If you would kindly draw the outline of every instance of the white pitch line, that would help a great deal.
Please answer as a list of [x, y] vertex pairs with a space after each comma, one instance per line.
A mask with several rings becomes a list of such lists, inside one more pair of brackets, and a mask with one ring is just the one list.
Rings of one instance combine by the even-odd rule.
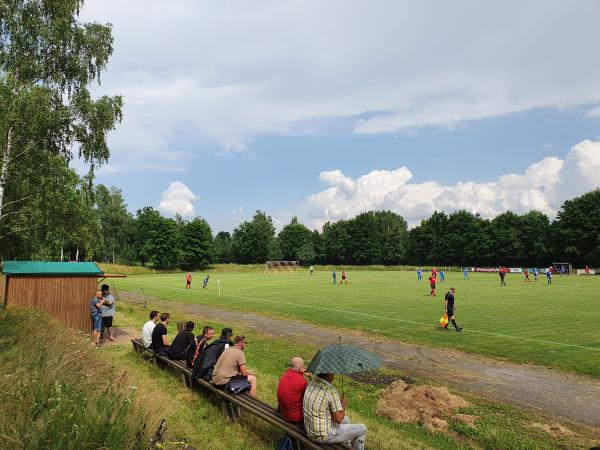
[[[372, 314], [354, 311], [345, 310], [341, 310], [319, 306], [273, 300], [229, 294], [221, 294], [221, 297], [228, 297], [267, 302], [267, 303], [282, 304], [293, 306], [315, 309], [343, 314], [348, 314], [379, 319], [397, 322], [407, 323], [424, 326], [430, 328], [437, 328], [429, 323], [424, 323], [402, 319], [380, 316]], [[577, 348], [594, 351], [600, 351], [600, 348], [584, 346], [576, 344], [569, 344], [541, 339], [516, 336], [508, 335], [469, 328], [467, 332], [472, 332], [502, 338], [522, 340], [559, 346]], [[152, 285], [169, 289], [186, 291], [187, 289], [157, 284]], [[213, 293], [207, 292], [206, 295], [218, 295]]]

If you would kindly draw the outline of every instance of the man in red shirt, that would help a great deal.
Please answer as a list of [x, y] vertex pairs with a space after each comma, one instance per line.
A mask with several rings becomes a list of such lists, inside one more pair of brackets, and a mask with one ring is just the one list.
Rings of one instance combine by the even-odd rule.
[[299, 357], [295, 357], [290, 360], [289, 368], [280, 379], [277, 388], [277, 394], [280, 411], [284, 420], [288, 422], [297, 423], [303, 423], [304, 418], [303, 411], [303, 401], [304, 393], [307, 387], [307, 382], [304, 377], [306, 370], [303, 359]]
[[436, 279], [434, 275], [431, 275], [429, 278], [430, 285], [431, 289], [431, 291], [430, 295], [432, 296], [436, 296], [435, 290], [436, 288]]
[[437, 270], [434, 266], [434, 268], [432, 268], [431, 273], [432, 277], [437, 278]]
[[186, 275], [186, 289], [190, 289], [191, 287], [192, 276], [190, 272], [189, 271]]

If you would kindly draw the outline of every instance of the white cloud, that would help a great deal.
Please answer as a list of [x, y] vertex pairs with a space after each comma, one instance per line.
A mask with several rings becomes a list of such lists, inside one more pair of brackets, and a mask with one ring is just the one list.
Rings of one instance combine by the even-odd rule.
[[167, 189], [162, 194], [159, 206], [160, 211], [166, 214], [173, 215], [178, 214], [185, 218], [189, 218], [195, 215], [193, 203], [197, 201], [200, 198], [192, 192], [189, 187], [179, 181], [175, 181], [170, 183]]
[[598, 106], [588, 111], [584, 118], [586, 118], [590, 119], [591, 118], [600, 118], [600, 106]]
[[408, 131], [424, 126], [452, 128], [469, 121], [541, 107], [563, 108], [600, 102], [600, 58], [589, 57], [600, 52], [599, 2], [564, 2], [557, 0], [481, 4], [467, 0], [451, 2], [365, 2], [346, 0], [309, 3], [291, 0], [213, 2], [142, 0], [87, 0], [84, 9], [84, 19], [114, 22], [115, 50], [101, 92], [124, 94], [126, 118], [111, 139], [115, 155], [131, 165], [142, 158], [163, 162], [167, 155], [180, 152], [175, 142], [180, 132], [192, 130], [202, 138], [218, 143], [225, 154], [238, 154], [250, 151], [252, 137], [262, 133], [299, 133], [315, 127], [322, 118], [354, 118], [356, 133], [378, 133]]
[[436, 210], [448, 212], [464, 209], [491, 218], [507, 210], [522, 213], [535, 209], [553, 216], [565, 200], [600, 186], [600, 142], [585, 140], [572, 147], [564, 160], [549, 156], [529, 166], [523, 174], [507, 174], [487, 183], [460, 182], [452, 186], [443, 186], [436, 182], [410, 183], [412, 174], [405, 166], [393, 171], [373, 171], [354, 180], [337, 170], [320, 173], [320, 179], [331, 187], [308, 197], [305, 203], [307, 213], [314, 226], [321, 227], [325, 222], [349, 218], [369, 210], [389, 209], [403, 215], [411, 225], [415, 225]]

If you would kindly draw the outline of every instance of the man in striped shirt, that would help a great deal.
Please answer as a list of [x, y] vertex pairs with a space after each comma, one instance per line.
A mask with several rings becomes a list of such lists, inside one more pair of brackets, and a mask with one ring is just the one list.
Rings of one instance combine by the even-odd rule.
[[308, 385], [303, 398], [304, 423], [308, 438], [319, 443], [334, 443], [351, 442], [354, 450], [364, 450], [367, 429], [364, 424], [351, 424], [345, 412], [348, 403], [346, 399], [340, 397], [337, 391], [331, 384], [335, 375], [329, 372], [324, 374], [317, 374], [315, 380]]

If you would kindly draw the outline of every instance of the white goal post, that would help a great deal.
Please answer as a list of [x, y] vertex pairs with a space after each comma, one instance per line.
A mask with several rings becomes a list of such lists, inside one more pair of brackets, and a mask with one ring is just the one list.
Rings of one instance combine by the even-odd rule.
[[300, 266], [299, 261], [266, 261], [265, 266], [265, 271], [268, 273], [294, 273], [298, 270]]

